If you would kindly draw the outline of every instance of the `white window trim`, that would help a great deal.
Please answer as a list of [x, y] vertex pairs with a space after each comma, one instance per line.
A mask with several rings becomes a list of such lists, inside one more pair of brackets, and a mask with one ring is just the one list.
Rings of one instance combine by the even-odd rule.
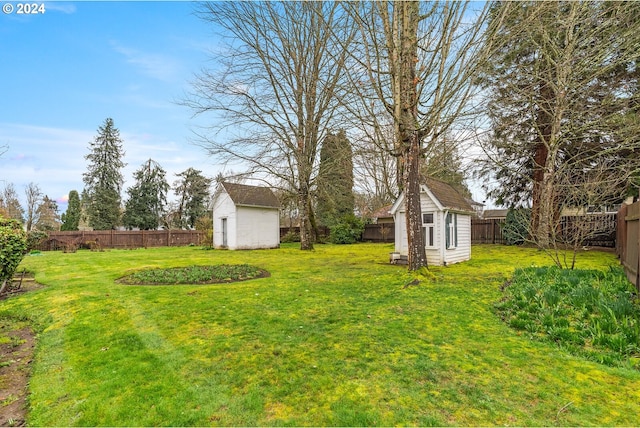
[[[445, 222], [447, 237], [448, 244], [445, 249], [452, 250], [457, 248], [456, 244], [457, 238], [457, 213], [447, 212], [445, 215]], [[447, 217], [451, 216], [449, 221], [447, 221]]]
[[[424, 241], [425, 248], [430, 249], [437, 248], [436, 235], [436, 216], [434, 212], [426, 212], [422, 214], [423, 223], [422, 225]], [[432, 223], [424, 223], [424, 214], [432, 214]], [[430, 228], [432, 231], [432, 241], [430, 246], [429, 244], [429, 232]]]

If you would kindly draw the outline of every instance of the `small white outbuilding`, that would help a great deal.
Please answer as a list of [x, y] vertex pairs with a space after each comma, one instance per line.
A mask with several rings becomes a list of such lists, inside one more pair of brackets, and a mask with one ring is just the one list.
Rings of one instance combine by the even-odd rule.
[[269, 188], [226, 182], [222, 182], [217, 186], [213, 199], [213, 225], [214, 229], [213, 240], [214, 247], [234, 250], [239, 249], [255, 249], [278, 248], [280, 244], [280, 231], [279, 216], [280, 204], [276, 196]]
[[[430, 178], [426, 178], [421, 185], [420, 197], [422, 217], [422, 233], [424, 238], [427, 261], [429, 265], [446, 265], [465, 261], [471, 259], [471, 217], [474, 211], [467, 200], [449, 184]], [[390, 210], [394, 218], [395, 224], [395, 251], [391, 256], [391, 261], [395, 263], [406, 261], [408, 253], [408, 247], [406, 218], [404, 194], [401, 194]]]

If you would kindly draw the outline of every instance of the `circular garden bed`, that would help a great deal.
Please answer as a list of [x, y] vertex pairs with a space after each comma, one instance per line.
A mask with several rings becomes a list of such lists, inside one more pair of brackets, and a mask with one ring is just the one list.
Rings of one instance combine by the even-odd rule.
[[175, 285], [229, 283], [271, 276], [269, 272], [260, 268], [244, 264], [240, 265], [218, 265], [194, 266], [160, 269], [150, 269], [138, 271], [117, 280], [118, 283], [132, 285]]

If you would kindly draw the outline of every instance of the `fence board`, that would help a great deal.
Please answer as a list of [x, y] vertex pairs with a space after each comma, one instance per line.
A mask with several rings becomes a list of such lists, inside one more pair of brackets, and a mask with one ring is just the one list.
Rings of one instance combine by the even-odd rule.
[[472, 244], [505, 244], [505, 239], [502, 232], [503, 229], [504, 219], [484, 219], [472, 218], [471, 223], [471, 240]]
[[395, 223], [380, 223], [378, 224], [366, 224], [362, 237], [362, 241], [381, 242], [386, 242], [386, 243], [395, 241]]
[[640, 292], [640, 201], [631, 205], [623, 206], [618, 213], [619, 224], [619, 230], [617, 235], [620, 242], [617, 244], [617, 252], [629, 281], [633, 283]]
[[92, 245], [103, 249], [114, 248], [119, 248], [123, 249], [149, 247], [174, 246], [182, 246], [194, 244], [200, 244], [205, 235], [203, 231], [185, 230], [164, 230], [142, 231], [118, 231], [110, 230], [108, 231], [56, 231], [48, 232], [49, 237], [37, 247], [43, 251], [64, 249], [68, 245], [73, 244], [80, 248], [87, 248]]

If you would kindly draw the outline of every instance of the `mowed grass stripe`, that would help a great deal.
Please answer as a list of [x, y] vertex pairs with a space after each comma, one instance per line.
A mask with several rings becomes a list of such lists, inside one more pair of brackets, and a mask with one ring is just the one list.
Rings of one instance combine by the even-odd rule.
[[[447, 267], [433, 267], [418, 286], [403, 288], [413, 278], [404, 268], [387, 264], [390, 245], [362, 244], [347, 246], [321, 245], [313, 252], [300, 252], [293, 245], [270, 251], [203, 251], [197, 248], [167, 248], [129, 251], [50, 253], [23, 261], [47, 287], [34, 293], [2, 302], [3, 311], [27, 313], [41, 328], [32, 381], [29, 423], [33, 425], [468, 425], [633, 425], [640, 406], [638, 372], [615, 369], [572, 357], [552, 345], [532, 341], [506, 327], [493, 312], [491, 305], [501, 297], [498, 287], [518, 267], [550, 264], [537, 250], [491, 246], [474, 247], [471, 262]], [[135, 269], [215, 264], [252, 264], [268, 270], [272, 277], [231, 284], [139, 287], [117, 284], [113, 281]], [[609, 254], [590, 252], [579, 255], [583, 267], [602, 268], [618, 262]]]

